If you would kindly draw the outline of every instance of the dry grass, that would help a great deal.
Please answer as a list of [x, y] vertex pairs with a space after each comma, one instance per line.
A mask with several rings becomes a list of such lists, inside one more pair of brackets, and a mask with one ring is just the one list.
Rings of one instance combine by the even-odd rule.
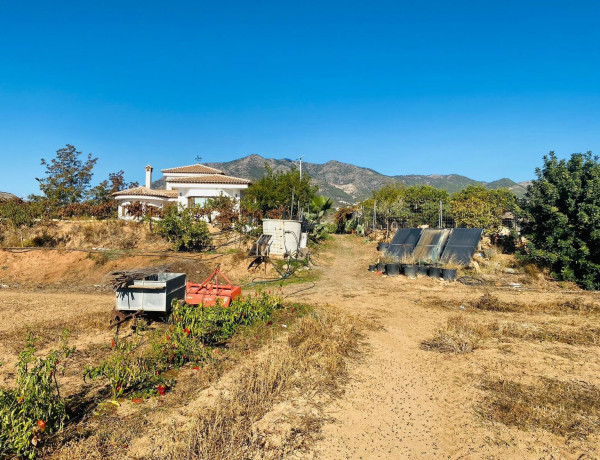
[[0, 331], [0, 340], [4, 343], [9, 344], [9, 348], [16, 353], [22, 350], [26, 342], [26, 337], [30, 332], [36, 339], [36, 345], [40, 349], [57, 340], [63, 330], [67, 330], [72, 338], [100, 329], [107, 329], [109, 322], [109, 316], [107, 312], [95, 312], [91, 313], [85, 313], [72, 317], [67, 320], [63, 319], [55, 319], [41, 323], [37, 323], [15, 327], [4, 331]]
[[466, 353], [470, 353], [480, 346], [481, 342], [489, 335], [487, 328], [483, 325], [468, 321], [463, 315], [459, 315], [448, 318], [446, 325], [438, 330], [432, 339], [426, 340], [421, 343], [423, 349], [447, 353], [461, 354]]
[[247, 364], [232, 376], [232, 381], [214, 401], [202, 408], [191, 422], [182, 426], [172, 426], [170, 437], [160, 439], [160, 445], [153, 446], [153, 457], [170, 459], [189, 458], [214, 459], [263, 458], [279, 458], [287, 453], [306, 447], [306, 443], [318, 430], [322, 422], [315, 403], [305, 402], [303, 411], [290, 416], [287, 410], [273, 423], [266, 423], [264, 428], [275, 429], [278, 433], [266, 433], [261, 425], [278, 402], [297, 398], [308, 401], [339, 394], [343, 379], [347, 374], [347, 360], [357, 352], [362, 339], [362, 333], [357, 321], [339, 313], [322, 311], [317, 314], [302, 318], [293, 327], [286, 340], [277, 341], [265, 349], [256, 361]]
[[114, 249], [132, 249], [136, 247], [140, 241], [143, 231], [143, 227], [136, 223], [127, 224], [121, 221], [115, 220], [101, 221], [83, 225], [80, 230], [81, 232], [82, 243], [87, 246], [90, 245], [96, 247], [108, 247]]
[[585, 313], [596, 314], [600, 313], [600, 305], [598, 302], [588, 301], [580, 297], [568, 300], [542, 303], [525, 303], [505, 302], [501, 300], [489, 293], [485, 293], [482, 297], [473, 302], [463, 302], [476, 310], [498, 312], [523, 313], [541, 314], [539, 313], [554, 314]]
[[514, 338], [528, 341], [545, 342], [556, 342], [569, 345], [586, 346], [596, 346], [600, 345], [600, 328], [582, 326], [577, 328], [557, 327], [543, 326], [535, 324], [529, 323], [505, 322], [501, 323], [495, 322], [487, 325], [491, 335], [498, 338]]
[[506, 380], [485, 380], [481, 388], [488, 392], [478, 409], [479, 413], [486, 419], [522, 429], [541, 429], [570, 438], [583, 438], [598, 430], [600, 423], [600, 388], [583, 382], [566, 382], [555, 379], [541, 378], [536, 385], [528, 385]]

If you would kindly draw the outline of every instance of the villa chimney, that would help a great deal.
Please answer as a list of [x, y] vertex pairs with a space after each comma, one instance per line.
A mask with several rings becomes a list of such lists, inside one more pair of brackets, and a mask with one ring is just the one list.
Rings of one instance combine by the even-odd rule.
[[149, 189], [151, 189], [152, 181], [152, 173], [153, 169], [151, 165], [147, 165], [145, 169], [146, 173], [145, 187]]

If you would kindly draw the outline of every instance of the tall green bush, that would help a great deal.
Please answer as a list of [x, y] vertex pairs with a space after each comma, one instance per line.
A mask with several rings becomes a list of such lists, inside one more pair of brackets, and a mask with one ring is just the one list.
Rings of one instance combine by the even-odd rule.
[[526, 219], [523, 232], [529, 241], [524, 252], [525, 259], [550, 267], [554, 276], [558, 279], [576, 282], [586, 289], [600, 289], [600, 165], [597, 157], [588, 152], [572, 154], [568, 160], [557, 158], [553, 151], [543, 158], [543, 167], [536, 170], [537, 179], [533, 181], [527, 192]]
[[205, 250], [212, 245], [212, 240], [207, 225], [195, 211], [193, 208], [178, 209], [177, 207], [169, 207], [165, 212], [163, 219], [157, 222], [157, 232], [166, 239], [173, 244], [173, 248], [178, 251], [198, 251]]

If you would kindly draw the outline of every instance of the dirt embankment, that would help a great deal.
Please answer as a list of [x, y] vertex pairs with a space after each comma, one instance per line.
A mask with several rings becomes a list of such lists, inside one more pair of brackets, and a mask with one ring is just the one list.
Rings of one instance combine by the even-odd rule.
[[222, 233], [216, 228], [211, 228], [215, 250], [208, 253], [180, 253], [172, 251], [170, 244], [151, 232], [147, 223], [140, 223], [116, 221], [75, 221], [50, 223], [42, 229], [32, 230], [46, 246], [0, 249], [0, 287], [9, 287], [23, 289], [47, 289], [89, 292], [105, 289], [106, 275], [112, 271], [152, 266], [167, 271], [186, 273], [191, 281], [202, 282], [218, 264], [235, 283], [245, 283], [257, 276], [272, 277], [276, 275], [270, 266], [267, 271], [255, 272], [246, 270], [250, 261], [245, 256], [249, 243], [242, 244], [233, 234]]

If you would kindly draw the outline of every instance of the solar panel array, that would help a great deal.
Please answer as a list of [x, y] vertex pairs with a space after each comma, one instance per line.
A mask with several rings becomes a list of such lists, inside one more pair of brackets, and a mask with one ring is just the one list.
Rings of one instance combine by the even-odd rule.
[[418, 261], [431, 264], [452, 262], [465, 266], [469, 265], [483, 233], [483, 229], [458, 228], [452, 229], [436, 229], [402, 228], [397, 231], [387, 250], [387, 254], [399, 260], [406, 255], [413, 255]]
[[400, 260], [404, 255], [410, 255], [413, 251], [421, 236], [422, 229], [418, 228], [402, 228], [398, 229], [387, 250], [388, 254]]

